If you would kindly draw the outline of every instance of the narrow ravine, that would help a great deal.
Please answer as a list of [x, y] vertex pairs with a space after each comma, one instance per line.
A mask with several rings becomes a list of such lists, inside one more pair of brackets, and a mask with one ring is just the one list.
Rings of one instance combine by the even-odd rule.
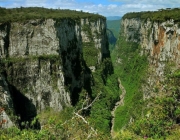
[[119, 106], [124, 105], [124, 99], [126, 92], [125, 88], [124, 87], [121, 83], [121, 81], [119, 77], [118, 79], [119, 87], [122, 91], [122, 94], [120, 96], [120, 100], [117, 102], [116, 103], [114, 108], [111, 113], [112, 117], [112, 121], [111, 134], [111, 135], [113, 139], [115, 135], [114, 128], [115, 114], [116, 109], [119, 107]]

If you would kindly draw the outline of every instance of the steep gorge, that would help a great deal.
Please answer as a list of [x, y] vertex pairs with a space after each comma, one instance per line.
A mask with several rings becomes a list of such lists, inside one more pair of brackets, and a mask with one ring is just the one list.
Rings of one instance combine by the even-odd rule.
[[[0, 24], [0, 99], [1, 127], [7, 128], [13, 126], [17, 119], [12, 116], [17, 116], [19, 120], [19, 124], [23, 129], [22, 122], [34, 122], [34, 118], [36, 119], [37, 114], [44, 113], [41, 130], [31, 133], [31, 130], [19, 132], [17, 136], [15, 130], [11, 137], [4, 130], [2, 136], [11, 138], [13, 135], [18, 139], [28, 136], [53, 139], [70, 139], [75, 136], [79, 139], [110, 139], [110, 132], [113, 132], [113, 138], [118, 139], [179, 139], [180, 107], [179, 101], [180, 97], [179, 81], [180, 73], [179, 66], [180, 48], [180, 32], [179, 21], [176, 17], [172, 18], [167, 15], [174, 12], [171, 10], [154, 12], [128, 13], [122, 18], [120, 35], [115, 48], [112, 52], [111, 56], [109, 51], [105, 18], [99, 15], [73, 11], [69, 15], [65, 14], [70, 11], [44, 9], [38, 8], [38, 10], [43, 12], [38, 15], [31, 17], [32, 12], [34, 8], [15, 9], [19, 15], [24, 10], [31, 10], [26, 18], [23, 14], [16, 19], [6, 20]], [[52, 109], [57, 116], [51, 116]], [[39, 122], [33, 127], [40, 128]], [[45, 10], [48, 14], [42, 15]], [[71, 14], [76, 14], [74, 17]], [[45, 18], [38, 18], [42, 16]]]
[[[157, 84], [164, 80], [164, 71], [167, 64], [168, 63], [174, 63], [174, 70], [179, 68], [179, 60], [180, 54], [179, 56], [179, 51], [180, 39], [179, 41], [180, 30], [177, 23], [172, 19], [162, 22], [154, 21], [154, 22], [148, 19], [144, 22], [140, 19], [132, 18], [134, 19], [124, 19], [121, 24], [123, 29], [124, 34], [127, 41], [137, 42], [140, 45], [141, 49], [141, 55], [145, 55], [148, 57], [149, 65], [149, 69], [151, 70], [151, 74], [149, 76], [149, 82], [148, 84], [153, 86], [150, 88], [154, 89], [153, 85], [155, 86], [159, 86], [159, 90], [163, 91], [163, 87]], [[145, 91], [144, 92], [144, 98], [148, 98], [154, 95], [156, 93], [151, 92], [150, 93], [149, 90]]]
[[[163, 138], [166, 139], [177, 139], [179, 130], [179, 83], [179, 47], [180, 43], [179, 36], [179, 21], [172, 12], [179, 12], [178, 8], [171, 10], [165, 10], [153, 12], [127, 13], [122, 19], [120, 36], [114, 52], [113, 53], [115, 70], [121, 79], [122, 83], [126, 90], [126, 95], [124, 101], [124, 106], [120, 106], [115, 113], [115, 131], [118, 133], [116, 138], [123, 139], [127, 138], [134, 139], [142, 139], [146, 138], [159, 139]], [[125, 131], [117, 131], [121, 129]]]
[[69, 17], [63, 18], [31, 19], [23, 21], [17, 21], [1, 23], [0, 26], [0, 65], [1, 79], [0, 88], [1, 86], [0, 94], [2, 97], [0, 100], [0, 105], [8, 115], [5, 115], [2, 119], [9, 120], [2, 127], [8, 127], [12, 126], [12, 121], [11, 121], [13, 114], [19, 116], [21, 122], [32, 120], [37, 114], [48, 108], [51, 108], [55, 111], [60, 111], [66, 107], [77, 104], [80, 99], [78, 98], [83, 88], [88, 93], [90, 98], [92, 97], [91, 87], [93, 83], [93, 77], [92, 73], [95, 72], [102, 63], [103, 59], [110, 57], [108, 46], [108, 43], [106, 31], [106, 22], [104, 17], [100, 16], [84, 17], [80, 18], [82, 13], [80, 13], [76, 20]]

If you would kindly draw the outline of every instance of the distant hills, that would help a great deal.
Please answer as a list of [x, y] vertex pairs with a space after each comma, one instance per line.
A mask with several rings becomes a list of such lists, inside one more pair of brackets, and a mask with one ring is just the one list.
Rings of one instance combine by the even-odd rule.
[[117, 16], [109, 16], [105, 18], [108, 20], [119, 20], [123, 17]]
[[120, 26], [120, 20], [107, 20], [107, 28], [112, 31], [115, 37], [118, 38], [119, 34]]
[[[107, 18], [112, 20], [107, 20], [107, 32], [109, 43], [110, 47], [109, 45], [110, 50], [113, 50], [115, 46], [117, 39], [119, 35], [120, 26], [120, 22], [121, 18], [122, 17], [114, 16], [110, 18]], [[120, 18], [120, 19], [116, 19], [119, 18]]]

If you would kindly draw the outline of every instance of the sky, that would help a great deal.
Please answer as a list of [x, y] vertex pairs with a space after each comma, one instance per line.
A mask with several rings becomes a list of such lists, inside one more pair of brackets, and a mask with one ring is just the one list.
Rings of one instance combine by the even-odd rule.
[[0, 7], [12, 8], [21, 7], [41, 7], [57, 9], [56, 8], [64, 9], [81, 10], [85, 12], [96, 13], [100, 14], [107, 17], [108, 16], [122, 16], [126, 13], [130, 12], [149, 11], [154, 11], [160, 9], [172, 8], [176, 8], [180, 7], [180, 0], [0, 0]]

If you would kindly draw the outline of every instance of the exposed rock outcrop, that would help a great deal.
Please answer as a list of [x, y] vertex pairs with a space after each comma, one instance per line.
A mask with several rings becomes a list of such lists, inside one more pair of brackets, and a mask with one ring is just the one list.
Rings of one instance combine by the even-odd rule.
[[7, 109], [12, 116], [13, 113], [13, 105], [11, 96], [8, 85], [5, 79], [4, 75], [0, 75], [0, 126], [3, 128], [9, 127], [13, 126], [13, 123], [8, 115], [7, 115], [6, 111]]
[[121, 23], [123, 32], [125, 37], [127, 41], [131, 41], [139, 43], [142, 49], [141, 54], [144, 54], [148, 56], [149, 63], [150, 65], [149, 70], [150, 74], [148, 77], [146, 86], [143, 87], [144, 91], [144, 98], [148, 98], [151, 96], [155, 96], [155, 94], [153, 90], [148, 90], [151, 89], [155, 89], [155, 87], [157, 87], [162, 91], [164, 90], [164, 86], [160, 85], [160, 84], [164, 79], [164, 72], [166, 64], [170, 63], [174, 63], [176, 69], [177, 67], [178, 69], [180, 62], [180, 29], [177, 23], [175, 23], [173, 19], [164, 21], [165, 22], [152, 21], [149, 19], [145, 20], [145, 21], [138, 18], [125, 18], [127, 19], [123, 19]]
[[[82, 87], [88, 88], [86, 84], [91, 81], [91, 69], [96, 70], [96, 66], [101, 63], [102, 59], [109, 56], [108, 43], [106, 32], [106, 24], [105, 19], [100, 18], [96, 20], [91, 20], [87, 18], [76, 20], [68, 19], [43, 19], [29, 20], [22, 22], [15, 22], [5, 23], [0, 25], [0, 59], [2, 63], [1, 65], [3, 68], [1, 72], [5, 74], [4, 77], [1, 77], [0, 86], [3, 90], [0, 91], [0, 96], [4, 96], [7, 95], [9, 101], [14, 103], [9, 104], [5, 98], [0, 101], [1, 104], [12, 105], [15, 109], [15, 113], [20, 115], [21, 119], [24, 121], [31, 119], [39, 112], [49, 107], [50, 107], [57, 111], [61, 111], [64, 107], [76, 104], [78, 100], [78, 94], [81, 90]], [[87, 62], [88, 58], [86, 57], [93, 57], [93, 62]], [[97, 53], [89, 54], [86, 50], [92, 50]]]

